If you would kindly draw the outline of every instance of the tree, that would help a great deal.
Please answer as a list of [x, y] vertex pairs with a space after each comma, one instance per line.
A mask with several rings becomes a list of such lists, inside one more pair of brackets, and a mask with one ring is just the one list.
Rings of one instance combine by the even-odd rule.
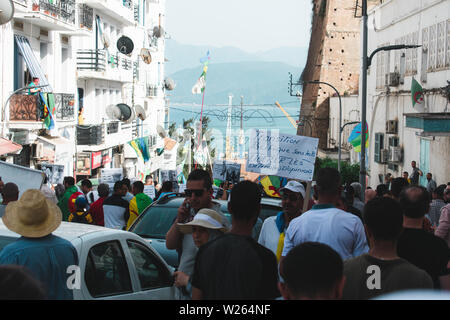
[[[360, 168], [359, 163], [353, 165], [346, 161], [341, 161], [341, 174], [342, 184], [345, 185], [349, 184], [353, 182], [359, 182], [359, 174]], [[327, 157], [323, 159], [319, 158], [316, 159], [315, 168], [315, 175], [322, 168], [329, 167], [337, 169], [338, 167], [338, 161]]]

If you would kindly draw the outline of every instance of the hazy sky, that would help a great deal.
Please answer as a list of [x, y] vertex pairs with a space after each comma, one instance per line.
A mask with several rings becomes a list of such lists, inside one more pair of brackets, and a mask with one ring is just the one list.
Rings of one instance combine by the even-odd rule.
[[308, 47], [311, 24], [311, 13], [312, 9], [311, 0], [166, 0], [166, 31], [171, 35], [173, 39], [184, 44], [201, 45], [208, 45], [220, 47], [225, 46], [234, 46], [249, 52], [263, 51], [283, 46], [300, 47]]

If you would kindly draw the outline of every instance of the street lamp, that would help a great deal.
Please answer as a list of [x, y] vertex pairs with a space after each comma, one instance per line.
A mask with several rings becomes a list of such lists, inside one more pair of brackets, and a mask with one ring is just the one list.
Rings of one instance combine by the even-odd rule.
[[368, 68], [371, 64], [372, 59], [375, 54], [380, 51], [387, 51], [405, 49], [421, 47], [418, 45], [393, 45], [380, 47], [373, 51], [369, 58], [367, 55], [368, 29], [367, 24], [368, 19], [367, 12], [367, 0], [362, 0], [362, 16], [363, 26], [362, 59], [362, 88], [361, 93], [362, 97], [361, 106], [362, 109], [361, 114], [361, 146], [360, 169], [360, 176], [359, 181], [362, 187], [361, 197], [364, 203], [364, 199], [366, 186], [366, 168], [365, 163], [366, 159], [365, 155], [366, 147], [365, 148], [366, 140], [366, 136], [365, 132], [366, 124], [366, 116], [367, 94], [367, 72]]
[[341, 127], [342, 123], [342, 112], [341, 97], [337, 89], [332, 85], [326, 82], [319, 81], [313, 80], [315, 81], [306, 81], [307, 83], [316, 84], [324, 84], [330, 86], [336, 93], [339, 99], [339, 133], [338, 152], [338, 170], [340, 173], [341, 169], [341, 142], [342, 130], [343, 128]]

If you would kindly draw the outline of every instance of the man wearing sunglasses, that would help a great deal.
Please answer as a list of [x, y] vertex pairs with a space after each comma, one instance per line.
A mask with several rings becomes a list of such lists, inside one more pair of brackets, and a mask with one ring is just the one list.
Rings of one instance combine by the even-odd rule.
[[291, 220], [299, 216], [302, 212], [303, 204], [305, 197], [305, 188], [300, 182], [294, 181], [289, 181], [284, 188], [280, 189], [281, 194], [283, 211], [281, 211], [275, 216], [267, 218], [264, 222], [259, 236], [258, 243], [259, 243], [272, 251], [276, 256], [279, 263], [284, 244], [284, 238], [285, 232]]
[[[192, 277], [194, 267], [195, 259], [198, 249], [194, 244], [192, 236], [181, 233], [177, 227], [177, 223], [186, 223], [192, 221], [194, 216], [200, 209], [207, 208], [212, 209], [220, 214], [225, 222], [229, 222], [223, 214], [220, 208], [220, 204], [212, 201], [213, 190], [212, 185], [212, 180], [210, 175], [207, 171], [200, 169], [196, 169], [189, 174], [186, 185], [185, 194], [186, 198], [178, 210], [177, 216], [166, 235], [166, 246], [168, 250], [177, 249], [179, 256], [179, 263], [178, 270]], [[176, 288], [176, 298], [181, 300], [190, 299], [190, 295], [185, 290]]]

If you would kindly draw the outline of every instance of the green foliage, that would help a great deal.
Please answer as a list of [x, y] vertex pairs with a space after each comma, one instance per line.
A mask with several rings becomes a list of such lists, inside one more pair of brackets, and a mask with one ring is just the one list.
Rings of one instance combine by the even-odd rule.
[[[360, 167], [359, 163], [351, 165], [348, 161], [341, 161], [341, 171], [342, 183], [343, 185], [348, 184], [359, 181], [359, 175]], [[338, 167], [338, 161], [328, 157], [323, 159], [319, 158], [316, 159], [315, 168], [315, 174], [322, 168], [329, 167], [337, 169]]]

